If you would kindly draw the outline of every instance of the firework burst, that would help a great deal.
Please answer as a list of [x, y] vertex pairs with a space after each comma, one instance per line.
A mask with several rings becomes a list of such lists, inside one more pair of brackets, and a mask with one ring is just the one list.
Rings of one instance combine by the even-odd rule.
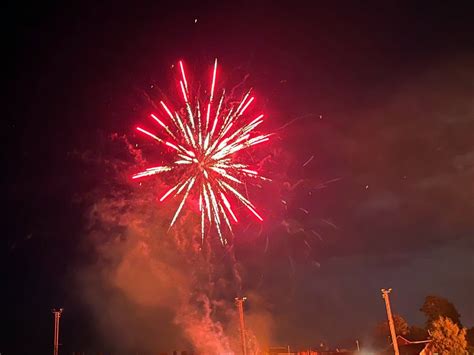
[[153, 139], [163, 147], [170, 150], [174, 156], [173, 161], [168, 164], [149, 168], [136, 174], [131, 178], [136, 179], [163, 173], [174, 173], [177, 177], [177, 183], [160, 197], [160, 203], [169, 198], [178, 198], [180, 201], [169, 226], [174, 225], [188, 199], [194, 198], [198, 200], [201, 219], [201, 238], [205, 236], [206, 227], [214, 226], [223, 245], [227, 243], [223, 225], [232, 233], [232, 224], [238, 221], [231, 202], [238, 201], [245, 206], [259, 221], [263, 220], [253, 204], [241, 191], [247, 179], [259, 179], [268, 180], [243, 160], [242, 151], [269, 140], [270, 134], [254, 134], [255, 130], [263, 121], [263, 114], [250, 118], [245, 113], [254, 100], [250, 89], [237, 104], [233, 104], [226, 100], [225, 89], [221, 92], [219, 100], [215, 102], [217, 58], [213, 67], [209, 96], [203, 99], [193, 96], [186, 78], [183, 62], [178, 62], [181, 78], [179, 82], [183, 103], [180, 109], [172, 110], [162, 101], [160, 102], [164, 118], [154, 113], [149, 116], [159, 127], [160, 133], [155, 134], [140, 127], [137, 130]]

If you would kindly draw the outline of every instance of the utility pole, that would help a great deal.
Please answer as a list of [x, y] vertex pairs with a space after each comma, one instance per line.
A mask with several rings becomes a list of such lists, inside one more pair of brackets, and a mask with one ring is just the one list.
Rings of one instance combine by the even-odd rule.
[[58, 355], [59, 351], [59, 322], [61, 315], [63, 311], [63, 308], [58, 309], [52, 309], [52, 312], [54, 315], [54, 355]]
[[236, 299], [235, 297], [235, 303], [237, 307], [239, 313], [240, 329], [241, 340], [242, 350], [242, 355], [247, 355], [247, 349], [245, 331], [244, 317], [243, 308], [243, 302], [245, 302], [247, 298], [245, 297], [240, 297], [242, 298], [237, 297]]
[[384, 298], [386, 308], [389, 325], [392, 341], [393, 346], [395, 355], [399, 355], [399, 351], [398, 344], [396, 336], [395, 328], [390, 305], [389, 294], [392, 290], [391, 288], [387, 290], [385, 289], [381, 289], [383, 300]]

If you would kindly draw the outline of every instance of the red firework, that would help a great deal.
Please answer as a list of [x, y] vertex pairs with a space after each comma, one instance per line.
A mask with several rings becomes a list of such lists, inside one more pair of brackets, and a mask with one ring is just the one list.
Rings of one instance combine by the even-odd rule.
[[[162, 138], [140, 127], [136, 129], [172, 151], [175, 156], [174, 161], [168, 164], [149, 168], [134, 175], [133, 179], [169, 172], [173, 172], [179, 176], [178, 182], [161, 196], [160, 203], [169, 197], [180, 198], [181, 200], [169, 226], [175, 223], [186, 201], [192, 196], [198, 197], [201, 217], [201, 234], [204, 239], [206, 225], [215, 226], [222, 244], [227, 244], [222, 227], [224, 223], [232, 233], [231, 221], [237, 222], [230, 200], [237, 200], [262, 222], [263, 220], [252, 203], [240, 190], [246, 179], [259, 179], [268, 180], [242, 161], [240, 152], [270, 139], [270, 134], [254, 134], [254, 130], [263, 122], [263, 114], [249, 118], [244, 113], [254, 100], [249, 91], [245, 94], [238, 104], [227, 104], [223, 88], [218, 104], [215, 108], [214, 96], [217, 72], [217, 58], [213, 68], [210, 95], [203, 100], [197, 97], [192, 100], [182, 60], [179, 64], [181, 76], [180, 85], [184, 106], [179, 110], [172, 112], [164, 102], [160, 102], [164, 113], [169, 119], [163, 119], [153, 113], [149, 116], [160, 126]], [[203, 113], [202, 107], [206, 108]]]

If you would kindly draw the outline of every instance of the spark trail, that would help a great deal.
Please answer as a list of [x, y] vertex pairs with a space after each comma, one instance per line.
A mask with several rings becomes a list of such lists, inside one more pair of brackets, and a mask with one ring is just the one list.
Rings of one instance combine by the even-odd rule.
[[231, 203], [238, 201], [259, 220], [264, 221], [252, 202], [240, 191], [248, 179], [270, 180], [259, 174], [257, 170], [245, 162], [241, 153], [259, 144], [269, 140], [271, 134], [255, 134], [256, 129], [263, 121], [264, 115], [250, 116], [246, 113], [254, 100], [250, 89], [237, 104], [227, 104], [224, 88], [220, 93], [220, 98], [216, 101], [217, 58], [214, 63], [209, 94], [206, 98], [193, 97], [186, 75], [183, 61], [179, 62], [180, 76], [179, 85], [182, 98], [182, 107], [177, 110], [170, 109], [166, 103], [161, 101], [162, 115], [153, 113], [149, 116], [157, 126], [159, 133], [154, 133], [137, 126], [138, 131], [148, 136], [164, 148], [170, 150], [173, 156], [173, 161], [164, 165], [151, 167], [132, 176], [133, 180], [164, 173], [174, 173], [177, 178], [177, 183], [161, 195], [160, 203], [169, 198], [178, 198], [179, 204], [170, 223], [170, 228], [174, 225], [187, 201], [192, 198], [197, 199], [201, 216], [201, 238], [204, 239], [206, 228], [214, 226], [222, 244], [227, 244], [224, 228], [232, 233], [232, 223], [239, 222]]

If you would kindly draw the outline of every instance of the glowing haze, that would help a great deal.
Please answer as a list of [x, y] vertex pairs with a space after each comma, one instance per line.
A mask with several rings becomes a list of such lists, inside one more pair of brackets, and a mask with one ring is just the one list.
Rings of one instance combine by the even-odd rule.
[[180, 78], [179, 83], [182, 99], [182, 106], [178, 109], [171, 109], [165, 102], [161, 101], [162, 113], [151, 113], [150, 117], [157, 127], [152, 131], [137, 126], [137, 130], [156, 141], [162, 147], [172, 151], [172, 160], [159, 166], [151, 167], [132, 176], [136, 179], [164, 173], [174, 173], [178, 181], [160, 196], [160, 203], [169, 198], [176, 198], [180, 201], [169, 226], [174, 225], [187, 200], [193, 197], [198, 201], [201, 220], [201, 237], [204, 238], [206, 229], [214, 226], [223, 245], [227, 243], [223, 226], [232, 233], [232, 223], [237, 223], [238, 219], [232, 205], [235, 200], [241, 202], [259, 221], [263, 220], [253, 204], [242, 191], [247, 179], [259, 179], [268, 180], [249, 164], [243, 153], [249, 148], [269, 140], [270, 134], [255, 133], [257, 128], [263, 121], [263, 114], [249, 115], [250, 107], [254, 100], [250, 89], [240, 100], [233, 102], [227, 98], [224, 89], [219, 90], [219, 99], [215, 101], [217, 72], [217, 58], [213, 67], [209, 95], [202, 97], [194, 93], [187, 79], [183, 63], [179, 62]]

